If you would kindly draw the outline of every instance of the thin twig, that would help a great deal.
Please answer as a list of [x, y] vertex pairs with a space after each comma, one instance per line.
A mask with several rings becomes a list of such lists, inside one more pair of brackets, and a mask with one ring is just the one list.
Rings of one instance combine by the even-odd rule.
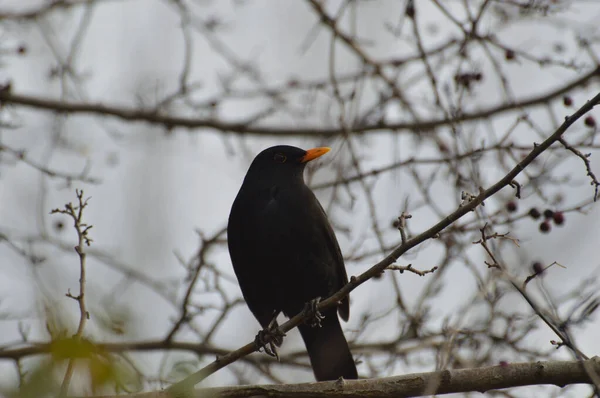
[[[83, 246], [89, 246], [92, 240], [89, 238], [88, 233], [92, 226], [83, 223], [83, 211], [87, 205], [89, 198], [83, 199], [84, 192], [81, 190], [76, 190], [78, 205], [75, 206], [71, 203], [66, 204], [64, 209], [53, 209], [50, 214], [64, 214], [69, 216], [73, 219], [78, 238], [78, 242], [74, 249], [79, 257], [80, 270], [79, 289], [79, 294], [75, 296], [69, 291], [66, 296], [78, 302], [80, 313], [80, 317], [78, 327], [73, 339], [77, 341], [82, 339], [85, 326], [89, 316], [86, 306], [85, 298], [86, 270], [86, 253]], [[63, 397], [67, 395], [74, 368], [75, 358], [70, 358], [67, 367], [61, 387], [60, 396]]]

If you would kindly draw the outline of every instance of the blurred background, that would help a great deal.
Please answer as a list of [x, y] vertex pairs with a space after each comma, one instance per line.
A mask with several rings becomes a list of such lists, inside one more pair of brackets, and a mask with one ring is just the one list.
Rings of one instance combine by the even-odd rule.
[[[0, 370], [0, 388], [7, 393], [20, 388], [60, 389], [69, 358], [77, 358], [69, 391], [75, 394], [156, 389], [166, 386], [252, 340], [260, 328], [242, 300], [226, 247], [226, 225], [230, 208], [252, 158], [264, 148], [281, 143], [303, 147], [330, 146], [332, 151], [306, 169], [305, 178], [328, 212], [344, 254], [349, 275], [359, 275], [391, 252], [401, 241], [397, 217], [408, 211], [406, 231], [409, 237], [425, 231], [479, 192], [497, 182], [576, 110], [599, 92], [600, 6], [596, 1], [441, 1], [365, 1], [361, 0], [276, 2], [236, 0], [4, 0], [0, 2]], [[583, 117], [517, 177], [515, 186], [505, 188], [440, 234], [398, 259], [397, 265], [433, 272], [425, 275], [389, 270], [351, 293], [351, 320], [343, 326], [363, 378], [523, 361], [574, 358], [540, 317], [539, 312], [568, 333], [576, 346], [590, 357], [598, 352], [598, 212], [595, 206], [598, 109]], [[209, 377], [202, 386], [310, 381], [314, 379], [300, 337], [294, 329], [283, 342], [281, 362], [256, 352]], [[89, 225], [84, 300], [90, 316], [82, 332], [87, 349], [69, 339], [80, 325], [80, 259], [74, 248], [78, 235], [68, 214], [49, 212], [77, 202], [76, 188], [91, 198], [83, 212], [83, 222]], [[512, 391], [516, 396], [583, 396], [590, 388], [531, 387]], [[536, 304], [533, 308], [510, 282], [520, 285]], [[481, 245], [482, 233], [494, 260]]]

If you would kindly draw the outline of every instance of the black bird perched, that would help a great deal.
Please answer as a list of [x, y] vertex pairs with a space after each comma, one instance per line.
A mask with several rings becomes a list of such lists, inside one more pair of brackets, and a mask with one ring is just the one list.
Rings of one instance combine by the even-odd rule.
[[[228, 226], [228, 244], [232, 263], [244, 297], [250, 309], [263, 328], [268, 328], [275, 315], [282, 311], [286, 316], [291, 317], [303, 311], [306, 303], [317, 298], [325, 299], [345, 285], [348, 281], [341, 251], [333, 230], [322, 207], [313, 193], [306, 185], [303, 178], [303, 171], [308, 162], [326, 153], [331, 149], [323, 147], [306, 150], [290, 146], [274, 146], [263, 151], [253, 160], [231, 210]], [[349, 315], [349, 301], [346, 297], [338, 306], [324, 312], [320, 327], [312, 327], [307, 324], [300, 325], [299, 330], [306, 345], [316, 380], [357, 379], [357, 372], [353, 358], [341, 328], [337, 313], [347, 322]]]

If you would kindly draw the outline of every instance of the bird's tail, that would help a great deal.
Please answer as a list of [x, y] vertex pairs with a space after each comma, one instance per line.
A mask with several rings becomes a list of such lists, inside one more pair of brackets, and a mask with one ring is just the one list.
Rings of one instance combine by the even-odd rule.
[[299, 330], [306, 346], [315, 376], [317, 381], [336, 380], [340, 377], [347, 379], [357, 379], [358, 377], [355, 364], [347, 342], [343, 333], [337, 313], [335, 308], [324, 313], [325, 317], [321, 322], [321, 327], [314, 327], [304, 324], [299, 326]]

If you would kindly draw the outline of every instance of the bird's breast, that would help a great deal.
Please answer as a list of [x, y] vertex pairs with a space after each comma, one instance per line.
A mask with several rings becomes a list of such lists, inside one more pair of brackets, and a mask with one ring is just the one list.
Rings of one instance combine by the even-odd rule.
[[[308, 189], [289, 189], [284, 186], [273, 186], [266, 189], [240, 192], [233, 209], [230, 219], [230, 246], [235, 254], [234, 267], [240, 279], [252, 281], [252, 288], [259, 292], [271, 292], [269, 296], [274, 302], [286, 302], [290, 305], [283, 310], [294, 312], [296, 307], [317, 296], [326, 297], [340, 285], [334, 256], [336, 247], [331, 247], [326, 235], [327, 229], [323, 227], [327, 221], [315, 197]], [[294, 281], [287, 284], [281, 281]], [[242, 247], [244, 250], [234, 250]], [[257, 280], [256, 275], [262, 275]]]

